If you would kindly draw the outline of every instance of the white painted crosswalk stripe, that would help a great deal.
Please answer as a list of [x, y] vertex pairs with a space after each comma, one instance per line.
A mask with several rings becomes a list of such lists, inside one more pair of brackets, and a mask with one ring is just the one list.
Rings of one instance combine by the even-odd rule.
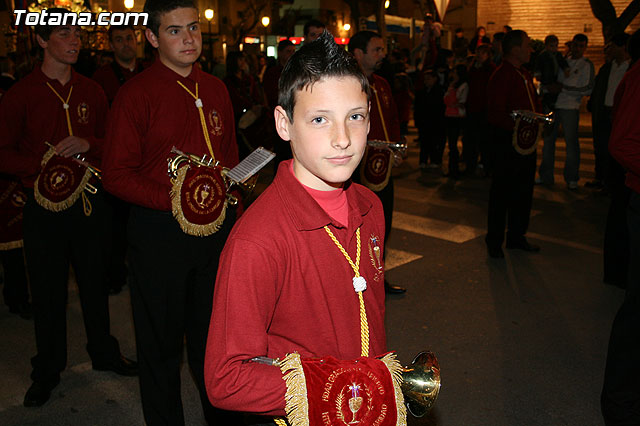
[[393, 228], [423, 235], [448, 241], [458, 243], [463, 243], [484, 234], [485, 231], [470, 226], [458, 224], [454, 224], [444, 221], [418, 216], [396, 211], [393, 212]]
[[418, 254], [413, 253], [395, 249], [388, 248], [386, 251], [385, 262], [385, 271], [388, 271], [397, 267], [404, 265], [413, 261], [419, 259], [423, 258], [423, 256]]

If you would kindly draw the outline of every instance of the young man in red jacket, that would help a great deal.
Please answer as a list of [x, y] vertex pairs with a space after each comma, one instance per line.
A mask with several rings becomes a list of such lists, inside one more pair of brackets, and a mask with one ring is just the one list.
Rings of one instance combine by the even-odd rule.
[[[46, 142], [54, 145], [56, 154], [67, 158], [81, 153], [92, 164], [100, 168], [108, 103], [103, 91], [97, 83], [73, 71], [72, 66], [78, 60], [81, 27], [69, 25], [54, 26], [42, 25], [36, 28], [36, 40], [44, 52], [43, 63], [12, 87], [2, 98], [0, 105], [0, 171], [20, 177], [27, 193], [27, 200], [24, 210], [24, 247], [32, 294], [37, 354], [32, 360], [33, 370], [31, 376], [33, 382], [24, 399], [24, 406], [41, 406], [48, 400], [52, 389], [56, 387], [67, 362], [66, 339], [66, 307], [69, 264], [73, 266], [78, 286], [88, 343], [87, 348], [95, 370], [111, 370], [122, 375], [137, 375], [137, 364], [120, 355], [118, 342], [110, 333], [105, 263], [108, 244], [107, 238], [111, 212], [103, 198], [102, 187], [93, 195], [85, 194], [64, 211], [52, 211], [35, 200], [34, 183], [42, 171], [41, 162], [48, 149]], [[64, 9], [48, 9], [49, 15], [72, 13]]]

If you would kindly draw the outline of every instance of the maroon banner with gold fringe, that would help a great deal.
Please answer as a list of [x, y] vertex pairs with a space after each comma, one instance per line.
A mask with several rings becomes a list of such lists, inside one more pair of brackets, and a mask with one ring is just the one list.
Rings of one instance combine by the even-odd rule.
[[67, 209], [73, 205], [81, 195], [92, 175], [88, 168], [72, 158], [60, 156], [55, 153], [55, 149], [52, 147], [44, 154], [42, 162], [42, 169], [34, 185], [34, 195], [36, 202], [44, 208], [51, 211], [58, 212]]
[[512, 143], [515, 150], [522, 155], [527, 155], [533, 152], [536, 148], [539, 141], [542, 137], [542, 131], [543, 123], [536, 121], [523, 120], [521, 117], [517, 117], [516, 120], [513, 135]]
[[23, 190], [22, 184], [18, 181], [4, 176], [0, 176], [0, 250], [9, 250], [21, 247], [23, 246], [22, 226], [23, 214], [23, 208], [26, 202], [26, 196]]
[[202, 236], [208, 236], [218, 231], [224, 221], [226, 214], [226, 186], [219, 167], [198, 166], [192, 163], [179, 168], [176, 174], [176, 178], [172, 180], [171, 198], [173, 215], [179, 223], [182, 230], [189, 235]]
[[391, 174], [392, 162], [392, 153], [390, 149], [386, 148], [380, 148], [368, 145], [363, 156], [362, 163], [360, 170], [362, 184], [374, 191], [380, 191], [385, 188], [388, 183]]
[[391, 426], [406, 426], [406, 410], [400, 386], [402, 368], [392, 352], [379, 359], [363, 357], [352, 360], [339, 360], [333, 357], [313, 358], [303, 359], [296, 352], [287, 356], [280, 364], [287, 385], [286, 406], [287, 420], [291, 426], [329, 425], [334, 426], [360, 425]]

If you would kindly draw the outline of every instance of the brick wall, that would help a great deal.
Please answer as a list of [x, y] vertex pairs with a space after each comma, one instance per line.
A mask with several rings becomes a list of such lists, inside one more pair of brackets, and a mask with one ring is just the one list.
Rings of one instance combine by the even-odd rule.
[[[601, 24], [593, 15], [588, 0], [549, 0], [545, 1], [533, 0], [478, 0], [477, 11], [477, 23], [486, 27], [489, 34], [500, 31], [505, 23], [516, 29], [526, 30], [530, 37], [543, 40], [546, 35], [553, 33], [559, 37], [561, 45], [572, 38], [575, 33], [585, 33], [589, 38], [590, 49], [587, 55], [593, 58], [595, 65], [602, 62], [601, 53], [604, 42]], [[631, 0], [611, 0], [619, 15]], [[640, 16], [638, 16], [626, 30], [630, 33], [640, 28]]]

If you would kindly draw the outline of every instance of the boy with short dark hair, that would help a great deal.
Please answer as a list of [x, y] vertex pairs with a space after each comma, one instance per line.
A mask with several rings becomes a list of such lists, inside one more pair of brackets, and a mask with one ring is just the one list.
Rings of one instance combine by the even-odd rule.
[[281, 358], [295, 351], [304, 357], [332, 356], [343, 360], [356, 358], [362, 354], [361, 313], [365, 308], [368, 327], [369, 356], [386, 352], [384, 321], [384, 269], [383, 260], [384, 220], [381, 202], [370, 190], [349, 180], [363, 155], [369, 129], [369, 83], [355, 59], [337, 46], [327, 31], [316, 42], [304, 45], [287, 63], [279, 83], [279, 104], [275, 111], [276, 128], [281, 138], [291, 142], [293, 159], [280, 164], [275, 180], [247, 211], [234, 227], [221, 256], [209, 333], [205, 370], [208, 395], [213, 404], [226, 409], [281, 416], [285, 409], [285, 385], [279, 368], [246, 362], [255, 357]]

